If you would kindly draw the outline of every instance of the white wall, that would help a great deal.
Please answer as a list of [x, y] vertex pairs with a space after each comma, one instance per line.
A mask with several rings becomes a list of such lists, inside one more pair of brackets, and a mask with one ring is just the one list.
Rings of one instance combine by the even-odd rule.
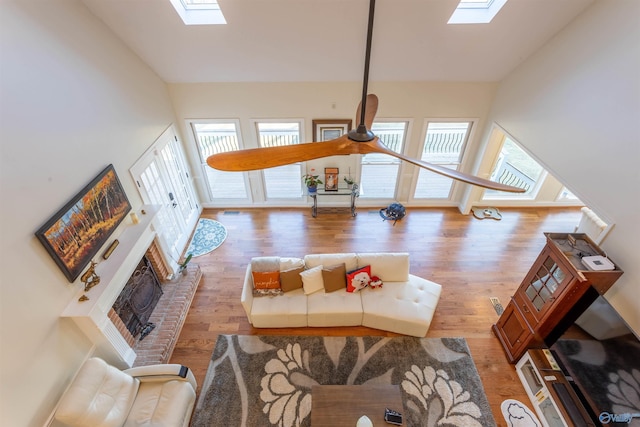
[[535, 55], [528, 59], [500, 84], [491, 118], [542, 161], [549, 170], [572, 190], [577, 196], [606, 220], [616, 225], [601, 246], [625, 272], [606, 296], [621, 313], [636, 332], [640, 334], [640, 232], [640, 169], [638, 165], [640, 158], [640, 87], [640, 2], [633, 0], [601, 1], [596, 2]]
[[164, 83], [77, 0], [21, 1], [1, 0], [0, 5], [0, 36], [2, 63], [0, 90], [1, 147], [0, 158], [1, 211], [0, 232], [0, 306], [1, 310], [0, 335], [0, 426], [42, 426], [81, 361], [91, 352], [91, 343], [71, 324], [58, 317], [81, 285], [69, 283], [33, 234], [42, 224], [107, 165], [112, 162], [135, 209], [142, 203], [127, 170], [175, 118]]

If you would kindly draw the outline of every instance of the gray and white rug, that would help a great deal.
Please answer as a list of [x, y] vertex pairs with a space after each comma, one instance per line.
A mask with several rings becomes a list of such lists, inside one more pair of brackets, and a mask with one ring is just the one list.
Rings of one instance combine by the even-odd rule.
[[482, 385], [465, 340], [461, 338], [363, 337], [259, 336], [219, 335], [192, 419], [191, 427], [212, 426], [270, 426], [289, 427], [310, 425], [311, 387], [318, 384], [389, 384], [400, 385], [404, 407], [405, 426], [449, 426], [488, 427], [496, 425]]

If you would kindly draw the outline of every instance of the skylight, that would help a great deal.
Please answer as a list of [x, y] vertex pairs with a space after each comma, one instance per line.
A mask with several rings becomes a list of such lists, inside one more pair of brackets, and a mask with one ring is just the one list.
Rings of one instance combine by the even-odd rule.
[[450, 18], [447, 24], [474, 24], [489, 23], [497, 14], [507, 1], [508, 0], [461, 0], [458, 6]]
[[206, 25], [227, 24], [219, 5], [216, 0], [169, 0], [184, 23], [186, 25]]

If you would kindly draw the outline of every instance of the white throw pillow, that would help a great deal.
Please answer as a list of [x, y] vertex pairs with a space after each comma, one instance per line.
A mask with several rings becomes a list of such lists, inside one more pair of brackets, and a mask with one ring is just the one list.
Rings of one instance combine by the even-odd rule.
[[324, 289], [324, 283], [322, 273], [323, 266], [320, 265], [313, 268], [304, 271], [300, 273], [302, 280], [304, 293], [308, 295], [313, 293]]

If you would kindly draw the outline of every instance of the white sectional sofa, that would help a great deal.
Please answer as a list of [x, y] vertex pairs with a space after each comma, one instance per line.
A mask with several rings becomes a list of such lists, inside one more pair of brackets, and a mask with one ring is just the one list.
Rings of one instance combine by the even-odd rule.
[[303, 287], [272, 296], [254, 296], [254, 283], [251, 264], [248, 265], [241, 297], [241, 302], [251, 324], [257, 328], [359, 326], [360, 325], [412, 336], [424, 337], [428, 330], [441, 293], [441, 285], [409, 273], [409, 253], [337, 253], [335, 254], [310, 254], [302, 258], [288, 258], [279, 265], [289, 268], [293, 265], [303, 265], [306, 270], [321, 266], [328, 268], [344, 263], [347, 272], [369, 265], [371, 269], [371, 276], [378, 276], [384, 284], [380, 287], [374, 288], [367, 287], [356, 292], [349, 292], [344, 288], [329, 292], [323, 289], [310, 293]]

